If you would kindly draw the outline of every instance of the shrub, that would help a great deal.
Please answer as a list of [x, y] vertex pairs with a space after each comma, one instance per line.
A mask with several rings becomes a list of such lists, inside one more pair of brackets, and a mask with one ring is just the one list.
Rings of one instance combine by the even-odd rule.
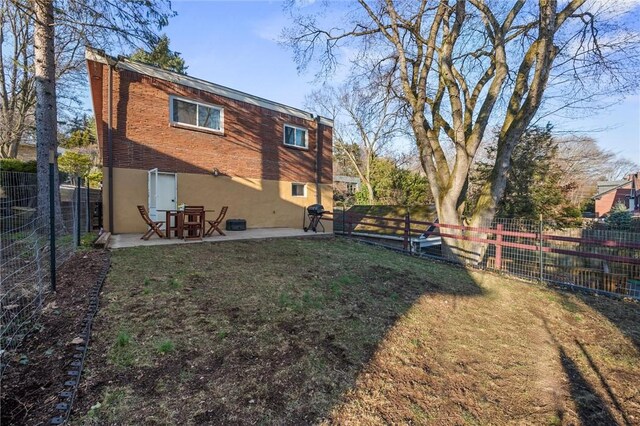
[[37, 173], [37, 164], [35, 160], [27, 161], [23, 161], [16, 159], [8, 158], [6, 159], [0, 159], [0, 170], [3, 171], [21, 172], [28, 173]]
[[624, 230], [628, 230], [631, 226], [632, 218], [632, 214], [623, 203], [617, 203], [612, 209], [609, 214], [605, 220], [610, 229]]

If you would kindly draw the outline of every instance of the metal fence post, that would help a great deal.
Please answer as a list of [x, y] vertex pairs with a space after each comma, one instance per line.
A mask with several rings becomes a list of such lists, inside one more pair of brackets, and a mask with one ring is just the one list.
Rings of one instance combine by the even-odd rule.
[[93, 223], [92, 211], [90, 201], [90, 192], [89, 179], [86, 179], [85, 183], [86, 187], [86, 215], [87, 231], [88, 233], [92, 231], [92, 221]]
[[76, 234], [75, 236], [76, 248], [80, 247], [81, 233], [81, 190], [82, 178], [78, 175], [76, 183], [76, 219], [75, 228]]
[[49, 156], [49, 218], [50, 254], [50, 273], [51, 291], [56, 292], [56, 247], [55, 224], [55, 190], [54, 186], [55, 178], [54, 180], [55, 166], [55, 151], [50, 149]]
[[543, 272], [544, 267], [543, 262], [543, 219], [542, 214], [540, 214], [539, 219], [539, 266], [540, 270], [539, 271], [539, 279], [542, 284], [543, 281], [543, 277], [544, 279]]

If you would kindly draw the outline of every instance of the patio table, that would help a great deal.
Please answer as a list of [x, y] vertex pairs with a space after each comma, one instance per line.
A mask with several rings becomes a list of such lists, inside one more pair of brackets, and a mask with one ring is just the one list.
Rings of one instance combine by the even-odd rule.
[[[156, 212], [165, 212], [165, 224], [166, 238], [170, 240], [172, 231], [174, 231], [177, 238], [184, 238], [183, 233], [184, 211], [177, 209], [160, 209]], [[207, 212], [216, 212], [212, 209], [204, 209], [205, 216]], [[171, 219], [175, 217], [175, 222], [173, 226], [171, 226]]]
[[[159, 212], [165, 212], [165, 237], [169, 240], [171, 237], [172, 231], [175, 232], [175, 236], [182, 239], [182, 224], [184, 217], [182, 210], [173, 209], [168, 210], [156, 210]], [[176, 218], [173, 226], [171, 225], [172, 221], [172, 218]]]

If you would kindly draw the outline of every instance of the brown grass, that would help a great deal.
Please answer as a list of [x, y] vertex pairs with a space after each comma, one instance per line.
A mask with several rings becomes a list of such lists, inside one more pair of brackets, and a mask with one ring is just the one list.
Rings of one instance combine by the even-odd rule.
[[307, 424], [312, 423], [367, 424], [411, 423], [422, 424], [551, 424], [638, 423], [640, 419], [640, 309], [637, 304], [587, 296], [577, 296], [491, 274], [473, 272], [343, 240], [286, 240], [150, 247], [115, 251], [88, 361], [88, 370], [74, 423], [79, 424], [191, 424], [252, 423]]

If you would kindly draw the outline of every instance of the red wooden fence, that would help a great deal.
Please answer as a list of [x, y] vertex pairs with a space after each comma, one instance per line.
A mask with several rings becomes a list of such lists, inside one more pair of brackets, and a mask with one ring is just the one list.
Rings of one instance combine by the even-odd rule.
[[[461, 240], [490, 244], [496, 246], [496, 268], [499, 269], [502, 247], [508, 247], [531, 251], [539, 251], [602, 260], [640, 265], [640, 257], [619, 256], [541, 246], [537, 244], [529, 244], [506, 241], [502, 237], [507, 236], [538, 241], [558, 241], [575, 243], [585, 247], [590, 246], [617, 248], [626, 248], [640, 250], [640, 243], [586, 238], [571, 237], [549, 234], [503, 230], [503, 224], [498, 224], [496, 228], [476, 227], [410, 220], [408, 213], [404, 218], [391, 218], [345, 212], [344, 222], [348, 229], [347, 234], [351, 235], [355, 227], [359, 225], [397, 231], [403, 231], [403, 246], [406, 250], [409, 239], [426, 233], [426, 229], [417, 228], [422, 225], [427, 228], [434, 227], [439, 231], [429, 232], [429, 235]], [[442, 228], [463, 231], [460, 233], [442, 232]], [[367, 219], [383, 222], [395, 223], [395, 225], [372, 222]], [[467, 235], [471, 233], [482, 235], [480, 236]], [[493, 238], [489, 238], [492, 234]]]
[[[640, 298], [640, 287], [631, 283], [640, 280], [640, 243], [603, 238], [556, 235], [551, 231], [544, 232], [542, 228], [537, 232], [504, 229], [504, 225], [500, 223], [493, 227], [474, 227], [412, 220], [408, 214], [402, 218], [377, 216], [343, 211], [343, 215], [328, 213], [329, 217], [334, 216], [334, 224], [343, 223], [342, 232], [351, 237], [358, 227], [378, 235], [387, 235], [390, 232], [402, 239], [402, 246], [405, 251], [411, 250], [411, 241], [415, 238], [421, 236], [470, 241], [487, 244], [494, 248], [493, 257], [487, 257], [486, 267], [518, 275], [558, 282]], [[569, 243], [570, 247], [557, 246]], [[612, 262], [606, 265], [597, 261]], [[621, 239], [628, 239], [624, 236], [617, 235]], [[505, 257], [505, 248], [510, 250]], [[596, 260], [597, 268], [593, 265]]]

